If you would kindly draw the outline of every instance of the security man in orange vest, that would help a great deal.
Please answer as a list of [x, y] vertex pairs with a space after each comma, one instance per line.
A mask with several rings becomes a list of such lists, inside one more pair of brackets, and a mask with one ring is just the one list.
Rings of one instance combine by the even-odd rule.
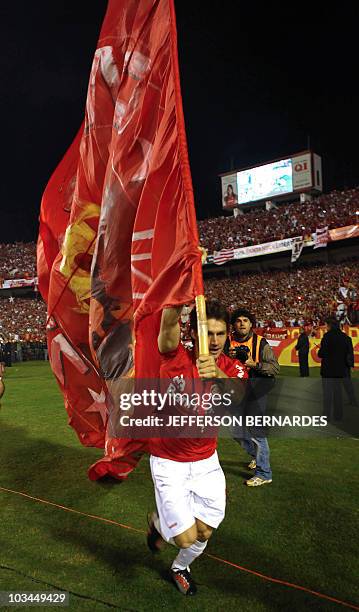
[[[250, 379], [257, 378], [266, 379], [269, 384], [271, 378], [274, 383], [274, 378], [279, 372], [279, 364], [271, 348], [266, 339], [253, 331], [255, 324], [255, 316], [247, 310], [240, 308], [233, 312], [231, 320], [233, 329], [230, 339], [228, 354], [244, 363], [249, 370]], [[257, 430], [248, 429], [244, 438], [235, 438], [252, 458], [248, 467], [255, 470], [254, 476], [246, 481], [247, 486], [254, 487], [272, 483], [272, 473], [270, 465], [270, 453], [267, 439], [264, 434], [259, 435]], [[264, 414], [266, 409], [267, 398], [262, 386], [262, 391], [258, 393], [253, 382], [245, 401], [245, 408], [247, 413]]]

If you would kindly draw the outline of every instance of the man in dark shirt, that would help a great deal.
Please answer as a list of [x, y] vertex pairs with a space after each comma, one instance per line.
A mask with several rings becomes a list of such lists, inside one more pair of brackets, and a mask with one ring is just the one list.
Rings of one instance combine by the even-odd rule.
[[300, 333], [295, 349], [298, 353], [299, 360], [300, 374], [301, 377], [309, 377], [309, 366], [308, 362], [309, 350], [309, 341], [308, 336], [303, 327], [300, 329]]
[[338, 421], [342, 420], [343, 414], [342, 389], [342, 380], [347, 376], [348, 368], [352, 362], [354, 364], [353, 348], [351, 340], [347, 335], [340, 330], [339, 323], [334, 317], [327, 320], [327, 327], [328, 331], [324, 334], [318, 354], [322, 360], [321, 369], [321, 373], [323, 388], [323, 413], [327, 416], [329, 421], [332, 417], [332, 406], [333, 412], [334, 420]]

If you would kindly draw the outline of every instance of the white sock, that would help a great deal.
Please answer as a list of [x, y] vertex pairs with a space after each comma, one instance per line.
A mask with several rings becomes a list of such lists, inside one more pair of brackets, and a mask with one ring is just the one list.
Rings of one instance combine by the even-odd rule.
[[175, 542], [173, 538], [170, 538], [168, 541], [163, 535], [161, 529], [160, 520], [158, 515], [156, 512], [153, 522], [156, 529], [164, 540], [165, 541], [173, 545], [174, 546], [176, 546]]
[[185, 548], [181, 549], [172, 564], [171, 569], [178, 570], [183, 570], [187, 568], [194, 560], [202, 554], [207, 545], [207, 541], [203, 542], [196, 540], [189, 548]]

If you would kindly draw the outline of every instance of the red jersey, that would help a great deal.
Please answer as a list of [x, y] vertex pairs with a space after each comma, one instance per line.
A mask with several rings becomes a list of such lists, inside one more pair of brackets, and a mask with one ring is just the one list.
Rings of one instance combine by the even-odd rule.
[[[163, 437], [150, 439], [150, 454], [159, 457], [181, 462], [191, 462], [205, 459], [211, 456], [215, 452], [217, 445], [217, 437], [209, 438], [195, 438]], [[188, 384], [189, 380], [200, 379], [196, 363], [195, 351], [185, 349], [181, 343], [175, 351], [161, 355], [161, 359], [160, 378], [174, 380], [179, 378], [183, 381], [183, 385]], [[231, 359], [222, 353], [219, 357], [216, 363], [219, 369], [225, 373], [229, 378], [248, 378], [248, 372], [244, 365], [237, 360]], [[207, 385], [206, 391], [210, 391], [214, 381], [205, 381], [203, 385]], [[180, 391], [189, 392], [183, 386]]]

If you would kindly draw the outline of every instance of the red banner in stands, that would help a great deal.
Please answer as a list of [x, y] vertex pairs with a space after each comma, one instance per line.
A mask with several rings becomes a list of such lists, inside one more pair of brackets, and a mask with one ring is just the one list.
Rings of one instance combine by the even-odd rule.
[[329, 230], [330, 240], [335, 241], [353, 238], [359, 236], [359, 225], [352, 225], [348, 226]]

